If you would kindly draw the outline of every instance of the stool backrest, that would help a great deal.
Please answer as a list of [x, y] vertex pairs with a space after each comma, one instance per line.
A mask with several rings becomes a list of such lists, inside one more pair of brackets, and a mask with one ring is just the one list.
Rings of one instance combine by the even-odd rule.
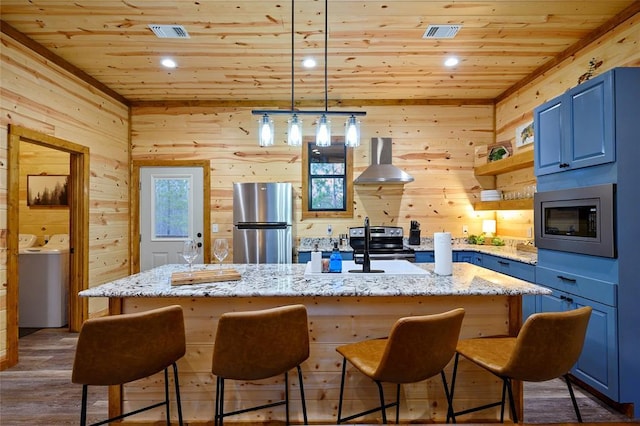
[[504, 367], [502, 371], [505, 376], [518, 380], [529, 381], [546, 381], [566, 374], [577, 361], [582, 351], [588, 323], [592, 310], [588, 305], [571, 311], [539, 313], [531, 315], [525, 322], [517, 337], [512, 355]]
[[72, 374], [72, 383], [91, 385], [113, 385], [126, 383], [149, 376], [166, 368], [183, 356], [186, 350], [184, 322], [182, 307], [175, 305], [138, 313], [109, 316], [87, 320], [82, 326], [78, 340]]
[[382, 359], [373, 377], [375, 380], [396, 383], [413, 383], [432, 377], [437, 374], [447, 365], [454, 355], [459, 337], [462, 322], [465, 312], [463, 308], [458, 308], [447, 312], [431, 315], [407, 317], [399, 319], [394, 325], [389, 336]]
[[283, 373], [299, 365], [309, 357], [309, 339], [306, 307], [302, 305], [290, 305], [265, 310], [244, 312], [232, 312], [221, 315], [217, 326], [212, 363], [212, 373], [225, 379], [246, 380], [256, 380], [272, 377]]

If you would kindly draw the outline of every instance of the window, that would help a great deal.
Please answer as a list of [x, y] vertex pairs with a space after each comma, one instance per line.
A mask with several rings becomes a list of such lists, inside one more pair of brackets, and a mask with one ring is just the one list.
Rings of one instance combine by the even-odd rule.
[[353, 218], [352, 150], [345, 147], [344, 142], [334, 138], [330, 147], [318, 147], [312, 140], [306, 140], [303, 146], [302, 187], [302, 219], [313, 218]]

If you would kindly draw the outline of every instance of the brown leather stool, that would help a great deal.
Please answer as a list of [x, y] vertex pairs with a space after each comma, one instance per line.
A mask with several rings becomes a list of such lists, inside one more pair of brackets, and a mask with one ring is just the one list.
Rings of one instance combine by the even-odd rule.
[[[215, 339], [212, 363], [212, 373], [217, 376], [216, 386], [215, 425], [222, 425], [224, 417], [281, 405], [286, 405], [286, 423], [289, 424], [289, 408], [288, 371], [295, 367], [298, 372], [304, 424], [307, 424], [307, 417], [302, 374], [300, 364], [309, 357], [309, 339], [306, 309], [304, 305], [291, 305], [276, 308], [257, 311], [224, 313], [219, 320]], [[239, 380], [259, 380], [273, 377], [284, 373], [285, 391], [285, 400], [224, 413], [224, 385], [226, 379]]]
[[[462, 307], [440, 314], [400, 318], [394, 325], [388, 338], [368, 340], [335, 348], [343, 357], [341, 384], [337, 424], [378, 411], [382, 411], [383, 423], [387, 423], [386, 408], [396, 406], [396, 424], [399, 420], [400, 403], [399, 398], [401, 384], [419, 382], [440, 373], [448, 403], [448, 416], [452, 415], [450, 394], [443, 370], [454, 355], [465, 311]], [[342, 408], [347, 361], [354, 365], [359, 371], [376, 382], [379, 391], [380, 406], [342, 419]], [[382, 382], [396, 383], [396, 402], [385, 404]]]
[[455, 413], [456, 416], [501, 405], [501, 423], [504, 419], [505, 394], [508, 390], [513, 422], [518, 424], [518, 419], [511, 384], [512, 380], [539, 382], [550, 380], [561, 376], [565, 378], [578, 421], [583, 422], [571, 385], [568, 372], [577, 361], [581, 353], [592, 308], [586, 306], [572, 311], [540, 313], [531, 315], [525, 322], [517, 337], [498, 337], [478, 338], [462, 340], [458, 343], [451, 389], [452, 396], [454, 392], [457, 368], [460, 355], [492, 373], [503, 380], [502, 397], [501, 401]]
[[84, 426], [86, 421], [87, 389], [89, 385], [107, 386], [112, 385], [120, 385], [150, 376], [164, 370], [165, 384], [165, 400], [94, 424], [92, 426], [104, 424], [145, 411], [162, 406], [166, 406], [166, 424], [170, 425], [168, 366], [173, 366], [174, 378], [178, 412], [179, 424], [183, 425], [176, 361], [185, 354], [185, 333], [182, 308], [176, 305], [152, 310], [140, 313], [116, 315], [87, 320], [83, 325], [79, 335], [72, 372], [72, 382], [83, 385], [82, 397], [81, 420], [80, 424]]

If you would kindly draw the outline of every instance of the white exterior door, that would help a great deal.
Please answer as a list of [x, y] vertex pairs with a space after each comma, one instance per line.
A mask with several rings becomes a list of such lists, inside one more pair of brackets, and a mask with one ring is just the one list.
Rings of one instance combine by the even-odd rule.
[[[145, 271], [161, 265], [172, 263], [186, 263], [181, 255], [183, 243], [187, 238], [193, 238], [202, 248], [203, 234], [203, 170], [199, 167], [140, 167], [140, 270]], [[202, 263], [202, 253], [193, 263]]]

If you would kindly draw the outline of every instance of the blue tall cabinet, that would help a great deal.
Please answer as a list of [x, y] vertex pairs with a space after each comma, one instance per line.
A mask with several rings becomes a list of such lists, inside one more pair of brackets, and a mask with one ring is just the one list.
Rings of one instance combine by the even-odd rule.
[[[543, 249], [539, 249], [536, 270], [536, 282], [551, 289], [552, 296], [537, 296], [536, 311], [560, 311], [588, 305], [593, 307], [583, 353], [571, 373], [616, 402], [634, 404], [634, 416], [640, 417], [640, 260], [640, 68], [615, 68], [576, 87], [536, 108], [534, 112], [534, 167], [539, 192], [611, 183], [616, 184], [616, 234], [617, 258], [608, 258]], [[540, 226], [538, 217], [535, 226]]]

